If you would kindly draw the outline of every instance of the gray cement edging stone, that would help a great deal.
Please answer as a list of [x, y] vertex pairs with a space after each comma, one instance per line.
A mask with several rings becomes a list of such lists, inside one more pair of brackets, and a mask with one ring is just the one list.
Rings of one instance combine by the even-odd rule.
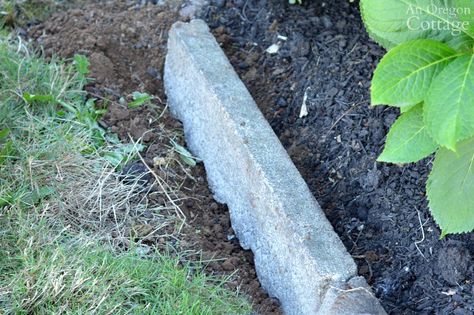
[[[344, 247], [299, 173], [244, 85], [237, 75], [204, 22], [200, 20], [194, 20], [189, 23], [176, 22], [170, 30], [164, 77], [168, 103], [174, 116], [183, 122], [187, 143], [192, 152], [204, 161], [209, 183], [217, 201], [228, 204], [232, 225], [243, 248], [253, 250], [257, 275], [262, 285], [270, 295], [278, 298], [287, 314], [334, 314], [341, 309], [340, 304], [349, 307], [345, 303], [348, 281], [357, 276], [356, 265]], [[363, 306], [362, 314], [386, 314], [367, 289], [355, 290], [351, 286], [351, 300], [360, 298]]]

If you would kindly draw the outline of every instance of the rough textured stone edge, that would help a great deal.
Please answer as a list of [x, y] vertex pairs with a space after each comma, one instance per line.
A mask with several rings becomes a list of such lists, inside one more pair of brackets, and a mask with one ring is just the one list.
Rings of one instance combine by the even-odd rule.
[[[287, 314], [340, 314], [345, 309], [350, 310], [351, 314], [384, 314], [383, 310], [368, 289], [347, 288], [352, 278], [356, 277], [356, 268], [354, 262], [333, 230], [316, 201], [262, 114], [203, 21], [195, 20], [188, 23], [177, 22], [170, 31], [165, 69], [165, 86], [172, 113], [183, 122], [187, 142], [191, 150], [204, 161], [209, 181], [217, 200], [229, 205], [233, 227], [243, 247], [254, 251], [256, 269], [262, 285], [269, 293], [280, 300]], [[354, 297], [362, 303], [356, 304], [343, 301], [354, 301]]]

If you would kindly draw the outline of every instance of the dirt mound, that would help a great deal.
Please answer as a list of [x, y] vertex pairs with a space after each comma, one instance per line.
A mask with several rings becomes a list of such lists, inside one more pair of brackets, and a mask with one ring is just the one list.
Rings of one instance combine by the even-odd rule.
[[[230, 225], [228, 210], [225, 206], [215, 202], [208, 188], [202, 164], [192, 168], [183, 164], [170, 142], [170, 138], [184, 146], [181, 124], [169, 116], [168, 112], [164, 109], [166, 102], [163, 86], [162, 77], [168, 30], [174, 21], [181, 20], [176, 3], [173, 8], [154, 4], [158, 1], [140, 1], [139, 4], [121, 1], [108, 3], [91, 4], [77, 9], [55, 13], [45, 23], [35, 26], [28, 30], [29, 35], [37, 44], [42, 46], [46, 56], [58, 55], [62, 57], [70, 58], [75, 54], [85, 54], [90, 60], [91, 76], [96, 79], [87, 88], [90, 97], [97, 98], [100, 106], [108, 107], [108, 112], [101, 122], [103, 126], [118, 134], [120, 139], [125, 141], [141, 139], [147, 146], [144, 156], [145, 161], [162, 180], [173, 183], [173, 189], [181, 209], [186, 216], [188, 225], [183, 228], [183, 238], [171, 245], [176, 247], [202, 250], [202, 258], [209, 261], [206, 269], [212, 274], [229, 275], [237, 270], [235, 280], [228, 285], [234, 289], [238, 288], [251, 296], [256, 310], [265, 314], [280, 314], [278, 302], [265, 294], [257, 280], [251, 252], [243, 251], [240, 247]], [[131, 98], [130, 94], [135, 91], [147, 92], [155, 97], [152, 105], [129, 110], [123, 103]], [[166, 207], [168, 201], [158, 197], [153, 201]], [[163, 239], [150, 239], [151, 242], [164, 243]]]

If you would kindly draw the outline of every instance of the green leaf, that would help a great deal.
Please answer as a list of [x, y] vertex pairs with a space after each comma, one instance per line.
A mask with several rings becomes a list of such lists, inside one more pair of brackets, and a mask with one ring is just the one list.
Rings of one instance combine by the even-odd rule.
[[467, 29], [463, 27], [461, 17], [457, 14], [453, 14], [453, 10], [457, 10], [456, 1], [436, 0], [361, 0], [360, 4], [362, 17], [369, 35], [387, 49], [391, 49], [399, 44], [410, 40], [426, 38], [442, 41], [457, 50], [463, 50], [473, 45], [474, 41], [474, 35]]
[[52, 187], [48, 186], [44, 186], [39, 188], [38, 189], [28, 193], [24, 196], [22, 197], [21, 201], [26, 204], [29, 205], [34, 205], [38, 204], [38, 202], [44, 198], [49, 196], [55, 193], [55, 189]]
[[453, 2], [455, 7], [459, 9], [458, 10], [456, 14], [459, 16], [460, 21], [465, 22], [464, 26], [466, 27], [467, 31], [470, 35], [474, 36], [474, 1], [472, 0], [454, 0]]
[[122, 164], [127, 162], [135, 157], [137, 153], [143, 151], [145, 148], [145, 146], [139, 143], [131, 143], [127, 144], [119, 144], [113, 151], [109, 151], [103, 152], [101, 156], [115, 167], [119, 167]]
[[5, 198], [1, 196], [0, 197], [0, 209], [8, 205], [9, 205], [9, 203], [6, 198]]
[[416, 107], [416, 105], [410, 105], [412, 106], [408, 106], [400, 107], [400, 113], [402, 113], [402, 114], [407, 112]]
[[74, 113], [77, 115], [78, 111], [74, 106], [61, 100], [57, 100], [59, 104], [69, 111], [69, 112]]
[[183, 162], [192, 167], [196, 166], [196, 160], [197, 162], [198, 158], [194, 157], [187, 149], [177, 143], [173, 140], [171, 140], [171, 142], [175, 151], [180, 155], [180, 157], [183, 161]]
[[144, 104], [152, 99], [152, 97], [148, 94], [135, 91], [132, 95], [133, 101], [129, 103], [128, 102], [128, 107], [131, 108], [136, 108]]
[[90, 64], [86, 56], [77, 54], [77, 55], [74, 56], [74, 64], [76, 68], [76, 69], [80, 74], [84, 76], [88, 74], [89, 72], [89, 68]]
[[424, 109], [424, 114], [425, 122], [432, 137], [441, 145], [452, 150], [456, 150], [456, 143], [474, 135], [474, 55], [467, 55], [459, 57], [445, 68], [437, 77], [430, 88], [428, 92]]
[[5, 129], [1, 129], [0, 132], [0, 140], [2, 140], [6, 138], [10, 133], [10, 129], [8, 128], [3, 128]]
[[133, 156], [139, 152], [143, 151], [146, 147], [142, 144], [138, 143], [128, 143], [126, 144], [122, 144], [115, 150], [118, 152], [120, 152], [125, 155], [131, 155]]
[[124, 156], [124, 155], [118, 152], [106, 152], [102, 154], [103, 158], [109, 162], [113, 167], [116, 167], [120, 165], [123, 161], [125, 157]]
[[423, 122], [423, 113], [422, 104], [420, 104], [411, 110], [401, 115], [393, 125], [388, 133], [384, 150], [377, 160], [381, 162], [400, 163], [405, 163], [416, 162], [426, 157], [435, 152], [438, 146], [429, 135]]
[[436, 155], [432, 170], [427, 183], [427, 192], [430, 209], [434, 218], [442, 230], [444, 234], [471, 232], [474, 228], [474, 138], [460, 142], [457, 153], [441, 148]]
[[445, 44], [433, 40], [425, 39], [411, 41], [404, 43], [389, 51], [380, 62], [375, 71], [372, 82], [371, 93], [371, 101], [372, 105], [379, 105], [386, 104], [399, 107], [415, 105], [423, 101], [430, 86], [433, 80], [449, 62], [455, 59], [457, 55], [455, 51]]
[[27, 92], [26, 91], [23, 95], [23, 97], [27, 103], [32, 104], [30, 103], [36, 102], [45, 103], [52, 102], [50, 103], [55, 102], [55, 100], [54, 96], [50, 95], [40, 95], [30, 94]]
[[38, 197], [41, 198], [41, 199], [53, 194], [54, 192], [55, 194], [55, 189], [53, 187], [47, 186], [42, 186], [44, 187], [40, 187], [37, 191]]
[[[415, 39], [418, 37], [412, 37], [408, 38], [402, 33], [399, 39], [392, 38], [400, 35], [393, 31], [388, 32], [387, 30], [391, 30], [391, 25], [385, 26], [383, 19], [379, 19], [376, 17], [380, 14], [387, 17], [391, 12], [384, 12], [384, 6], [381, 6], [382, 2], [381, 1], [367, 0], [360, 0], [360, 6], [361, 16], [365, 26], [366, 30], [371, 38], [388, 50], [409, 39]], [[392, 12], [403, 12], [404, 6], [400, 3], [396, 3], [396, 1], [387, 1], [387, 7], [390, 6]], [[398, 22], [398, 24], [402, 24], [402, 22]]]
[[10, 205], [14, 203], [14, 197], [7, 191], [6, 191], [2, 193], [4, 194], [2, 195], [0, 195], [0, 209], [8, 205]]

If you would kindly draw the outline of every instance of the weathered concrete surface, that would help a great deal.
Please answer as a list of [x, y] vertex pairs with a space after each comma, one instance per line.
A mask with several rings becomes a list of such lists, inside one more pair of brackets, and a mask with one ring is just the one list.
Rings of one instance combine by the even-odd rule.
[[357, 315], [376, 314], [385, 315], [386, 313], [372, 293], [364, 278], [362, 277], [354, 277], [339, 287], [331, 287], [326, 294], [319, 311], [320, 314], [329, 315]]
[[229, 206], [233, 227], [243, 247], [253, 251], [257, 273], [262, 285], [269, 293], [280, 300], [287, 314], [321, 314], [320, 309], [325, 301], [325, 296], [332, 287], [342, 287], [345, 282], [356, 275], [356, 266], [332, 228], [307, 186], [269, 125], [257, 107], [253, 99], [235, 72], [204, 22], [198, 19], [187, 23], [177, 22], [170, 30], [164, 80], [169, 103], [172, 113], [183, 122], [188, 145], [193, 152], [204, 161], [210, 185], [217, 200]]

